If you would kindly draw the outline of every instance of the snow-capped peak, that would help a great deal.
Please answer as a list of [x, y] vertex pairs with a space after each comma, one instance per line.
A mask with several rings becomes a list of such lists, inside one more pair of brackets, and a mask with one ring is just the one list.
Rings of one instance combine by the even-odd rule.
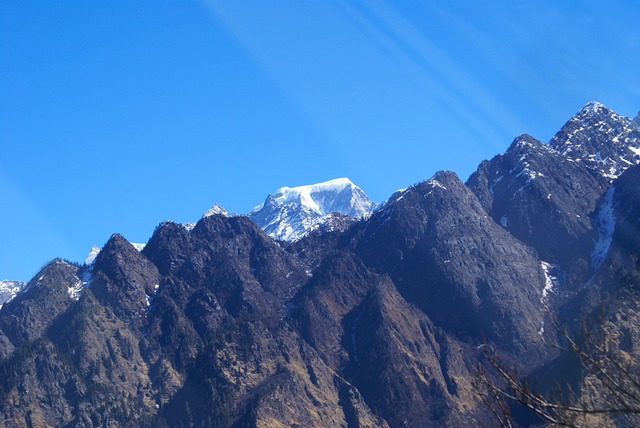
[[602, 104], [597, 102], [590, 102], [576, 113], [549, 142], [550, 147], [559, 152], [571, 160], [582, 163], [594, 171], [611, 180], [617, 177], [630, 166], [640, 162], [640, 125], [635, 121], [627, 117], [619, 115]]
[[267, 197], [264, 203], [256, 207], [248, 216], [268, 234], [277, 239], [291, 241], [297, 240], [318, 227], [319, 223], [329, 214], [335, 212], [357, 219], [369, 215], [376, 206], [359, 187], [354, 184], [347, 178], [339, 178], [320, 183], [293, 187], [283, 187]]
[[96, 246], [93, 246], [87, 256], [85, 260], [85, 265], [90, 265], [94, 263], [95, 259], [99, 253], [100, 252], [100, 248]]
[[203, 218], [208, 217], [214, 215], [221, 215], [225, 217], [231, 217], [231, 214], [223, 207], [217, 204], [214, 204], [210, 209], [203, 214]]
[[0, 283], [0, 308], [8, 301], [12, 299], [26, 286], [26, 282], [7, 280], [2, 280]]
[[609, 111], [609, 109], [601, 103], [596, 101], [590, 101], [581, 109], [580, 113], [590, 114], [596, 114], [605, 111]]

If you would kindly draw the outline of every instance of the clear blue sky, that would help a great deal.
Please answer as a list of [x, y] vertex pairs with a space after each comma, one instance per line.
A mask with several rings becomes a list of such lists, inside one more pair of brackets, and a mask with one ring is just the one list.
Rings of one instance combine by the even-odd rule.
[[640, 2], [634, 1], [359, 1], [100, 1], [0, 0], [0, 278], [28, 280], [44, 262], [58, 256], [81, 262], [93, 245], [102, 246], [114, 231], [134, 242], [145, 242], [161, 220], [194, 221], [216, 201], [232, 212], [246, 213], [278, 187], [307, 184], [347, 175], [376, 201], [383, 201], [395, 190], [428, 178], [440, 169], [455, 170], [464, 181], [481, 160], [503, 152], [516, 135], [526, 132], [546, 142], [573, 113], [590, 100], [600, 101], [621, 114], [634, 117], [640, 108]]

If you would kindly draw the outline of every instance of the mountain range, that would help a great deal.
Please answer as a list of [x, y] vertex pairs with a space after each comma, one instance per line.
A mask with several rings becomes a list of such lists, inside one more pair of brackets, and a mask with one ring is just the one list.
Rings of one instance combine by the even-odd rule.
[[[233, 215], [216, 205], [195, 224], [160, 223], [145, 246], [135, 246], [117, 233], [83, 265], [58, 259], [47, 264], [27, 285], [2, 283], [3, 289], [22, 290], [0, 308], [0, 419], [5, 426], [360, 427], [495, 426], [499, 422], [478, 391], [475, 375], [488, 347], [520, 378], [532, 380], [542, 388], [570, 384], [581, 399], [598, 400], [598, 389], [588, 371], [553, 346], [565, 334], [580, 335], [588, 325], [613, 339], [607, 345], [636, 360], [640, 354], [640, 120], [623, 117], [599, 103], [588, 103], [546, 144], [528, 135], [518, 136], [504, 153], [482, 162], [465, 183], [452, 171], [443, 171], [396, 193], [377, 206], [356, 185], [343, 178], [313, 185], [278, 189], [248, 215]], [[527, 426], [543, 423], [534, 414], [519, 414], [517, 423]], [[604, 416], [597, 423], [618, 423]]]

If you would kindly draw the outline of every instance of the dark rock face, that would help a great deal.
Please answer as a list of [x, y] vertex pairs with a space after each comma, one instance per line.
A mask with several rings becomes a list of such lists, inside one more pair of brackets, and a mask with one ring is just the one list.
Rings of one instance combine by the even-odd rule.
[[446, 170], [395, 195], [370, 217], [357, 221], [339, 214], [296, 242], [275, 242], [247, 217], [229, 215], [214, 209], [191, 229], [169, 221], [159, 225], [141, 253], [120, 235], [113, 235], [90, 266], [79, 266], [57, 259], [48, 264], [19, 294], [0, 309], [0, 419], [8, 426], [347, 427], [493, 426], [497, 423], [475, 392], [474, 373], [486, 345], [491, 345], [506, 363], [545, 386], [568, 380], [580, 390], [586, 381], [581, 370], [560, 370], [569, 363], [546, 345], [556, 333], [544, 324], [551, 319], [566, 319], [569, 332], [601, 319], [600, 328], [617, 339], [613, 345], [633, 356], [640, 355], [640, 219], [640, 166], [630, 165], [637, 141], [637, 123], [596, 105], [588, 105], [557, 134], [549, 147], [526, 135], [518, 137], [505, 153], [482, 163], [466, 184]]
[[599, 282], [607, 285], [611, 292], [621, 288], [631, 287], [639, 291], [640, 277], [639, 273], [640, 267], [640, 185], [640, 166], [633, 166], [628, 169], [617, 179], [613, 182], [607, 192], [600, 200], [598, 223], [600, 234], [594, 250], [594, 261], [598, 261], [600, 255], [600, 268], [596, 277]]
[[485, 209], [495, 221], [516, 237], [537, 250], [542, 259], [551, 263], [562, 263], [581, 255], [587, 254], [597, 236], [591, 218], [596, 208], [596, 203], [608, 185], [605, 178], [592, 174], [581, 164], [570, 160], [526, 134], [515, 139], [505, 154], [497, 156], [490, 161], [482, 162], [477, 171], [470, 176], [467, 184], [477, 196]]
[[392, 198], [387, 206], [373, 216], [356, 235], [356, 250], [367, 264], [377, 271], [389, 274], [405, 297], [424, 311], [433, 321], [458, 337], [464, 339], [485, 337], [514, 351], [532, 356], [532, 349], [542, 341], [537, 333], [542, 319], [541, 293], [544, 287], [544, 276], [535, 253], [490, 219], [473, 193], [451, 172], [437, 173], [430, 181], [419, 184]]
[[30, 281], [25, 289], [15, 298], [3, 306], [3, 315], [0, 319], [0, 328], [8, 338], [14, 346], [21, 346], [38, 338], [49, 328], [54, 320], [68, 308], [72, 301], [69, 290], [77, 286], [80, 281], [77, 275], [78, 267], [61, 260], [55, 260], [46, 266]]
[[144, 316], [149, 296], [153, 296], [160, 278], [157, 268], [147, 259], [143, 256], [127, 241], [121, 235], [115, 234], [109, 240], [97, 257], [93, 268], [91, 289], [96, 298], [106, 306], [112, 307], [119, 317], [135, 324], [139, 324], [139, 320]]

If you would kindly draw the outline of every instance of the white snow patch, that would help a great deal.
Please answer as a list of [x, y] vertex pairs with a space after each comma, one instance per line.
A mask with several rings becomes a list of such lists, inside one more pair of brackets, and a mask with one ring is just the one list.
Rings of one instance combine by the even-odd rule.
[[12, 300], [19, 292], [25, 288], [27, 284], [20, 281], [4, 280], [0, 282], [0, 309], [6, 303]]
[[79, 298], [83, 289], [83, 281], [79, 280], [75, 285], [68, 288], [68, 292], [70, 297], [74, 300], [79, 300]]
[[145, 248], [146, 244], [147, 243], [131, 243], [137, 251], [141, 251]]
[[630, 146], [628, 147], [636, 156], [640, 156], [640, 147], [636, 147]]
[[91, 277], [93, 266], [89, 265], [83, 272], [82, 276], [74, 286], [68, 288], [69, 295], [72, 299], [78, 301], [84, 289], [91, 285]]
[[151, 295], [145, 294], [145, 300], [147, 309], [150, 307], [160, 286], [159, 284], [155, 284], [154, 287], [153, 295]]
[[613, 211], [613, 196], [616, 188], [613, 185], [609, 187], [602, 205], [601, 205], [597, 215], [598, 233], [599, 237], [591, 254], [591, 259], [592, 265], [595, 270], [598, 270], [604, 261], [608, 253], [612, 240], [615, 229], [615, 217]]
[[191, 232], [195, 226], [197, 224], [193, 222], [188, 222], [186, 223], [181, 223], [181, 226], [186, 230], [189, 232]]
[[[550, 292], [551, 294], [559, 279], [550, 272], [557, 267], [541, 260], [540, 266], [545, 278], [545, 284], [542, 290], [541, 295], [540, 301], [543, 306], [545, 310], [548, 310], [548, 297]], [[541, 326], [537, 333], [541, 336], [543, 336], [545, 329], [544, 331], [545, 322], [543, 313], [543, 317], [541, 321]]]
[[203, 218], [215, 215], [220, 215], [224, 217], [231, 217], [231, 214], [223, 207], [217, 204], [214, 204], [210, 209], [203, 214]]
[[93, 246], [90, 251], [85, 260], [85, 265], [90, 265], [94, 263], [95, 259], [99, 253], [100, 252], [100, 248], [96, 246]]
[[434, 179], [431, 179], [427, 181], [427, 185], [428, 184], [433, 188], [440, 188], [444, 190], [447, 190], [447, 188], [438, 181]]
[[505, 228], [509, 227], [508, 226], [508, 217], [506, 214], [502, 216], [500, 220], [500, 225]]
[[547, 298], [549, 293], [553, 291], [553, 288], [557, 280], [557, 278], [551, 275], [550, 272], [553, 266], [547, 262], [541, 261], [541, 268], [544, 274], [545, 278], [545, 285], [542, 292], [541, 302], [545, 302]]

